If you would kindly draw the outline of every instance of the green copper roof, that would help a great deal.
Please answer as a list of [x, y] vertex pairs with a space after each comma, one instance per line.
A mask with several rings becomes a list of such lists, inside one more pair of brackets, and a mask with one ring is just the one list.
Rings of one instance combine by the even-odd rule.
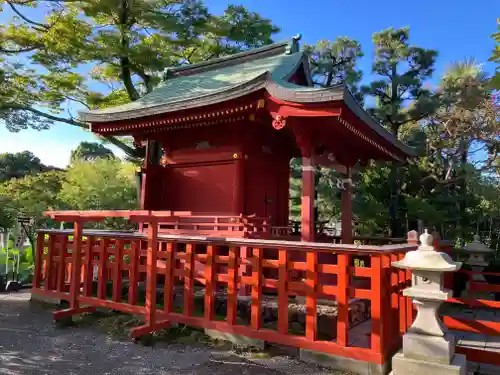
[[295, 46], [296, 40], [291, 41], [280, 43], [199, 64], [176, 68], [168, 69], [165, 74], [166, 78], [159, 86], [150, 93], [136, 101], [124, 105], [80, 113], [82, 120], [92, 122], [104, 122], [135, 118], [178, 110], [177, 104], [195, 99], [209, 96], [227, 91], [256, 79], [264, 74], [269, 74], [274, 82], [284, 82], [295, 72], [305, 56]]
[[[91, 123], [107, 123], [140, 118], [220, 103], [250, 94], [259, 90], [266, 90], [271, 96], [281, 100], [298, 103], [327, 103], [342, 101], [365, 125], [394, 146], [406, 155], [414, 155], [414, 151], [396, 139], [366, 112], [353, 97], [344, 84], [326, 88], [313, 88], [308, 71], [308, 60], [306, 55], [299, 51], [298, 42], [299, 36], [289, 41], [278, 43], [206, 62], [168, 69], [165, 73], [165, 81], [149, 94], [134, 102], [119, 106], [80, 113], [81, 120]], [[288, 81], [302, 64], [309, 86], [300, 86]]]

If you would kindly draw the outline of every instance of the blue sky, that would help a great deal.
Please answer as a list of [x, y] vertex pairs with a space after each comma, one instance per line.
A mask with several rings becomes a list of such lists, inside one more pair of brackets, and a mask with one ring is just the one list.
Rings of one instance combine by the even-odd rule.
[[[479, 61], [485, 63], [486, 70], [492, 72], [495, 66], [486, 62], [494, 46], [493, 41], [489, 36], [496, 30], [496, 17], [500, 16], [500, 0], [434, 0], [406, 1], [387, 0], [382, 2], [354, 0], [349, 1], [327, 0], [238, 0], [233, 3], [244, 5], [250, 10], [255, 11], [270, 19], [283, 30], [276, 36], [276, 40], [286, 39], [299, 33], [303, 35], [302, 42], [311, 44], [322, 39], [334, 39], [338, 36], [347, 36], [357, 40], [361, 43], [365, 56], [360, 62], [360, 66], [364, 72], [364, 80], [370, 80], [370, 67], [373, 54], [371, 39], [372, 33], [391, 27], [410, 27], [412, 43], [419, 46], [439, 50], [439, 55], [434, 80], [435, 82], [448, 63], [468, 57], [474, 57]], [[70, 151], [76, 147], [80, 141], [96, 139], [92, 134], [65, 124], [57, 124], [51, 130], [41, 131], [27, 130], [12, 134], [0, 125], [0, 152], [17, 152], [29, 149], [45, 163], [63, 167], [69, 162]], [[229, 2], [222, 0], [205, 0], [212, 12], [220, 15]]]

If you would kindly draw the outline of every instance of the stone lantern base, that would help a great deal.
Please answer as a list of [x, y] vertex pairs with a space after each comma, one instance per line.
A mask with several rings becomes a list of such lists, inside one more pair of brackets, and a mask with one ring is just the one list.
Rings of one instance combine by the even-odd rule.
[[405, 357], [402, 351], [393, 356], [392, 362], [392, 370], [391, 375], [467, 375], [467, 361], [465, 355], [455, 353], [450, 364], [439, 363], [430, 361]]
[[437, 363], [448, 364], [452, 363], [453, 358], [455, 354], [455, 337], [450, 334], [445, 334], [445, 336], [426, 336], [414, 333], [408, 332], [403, 337], [403, 353], [406, 358], [436, 362]]

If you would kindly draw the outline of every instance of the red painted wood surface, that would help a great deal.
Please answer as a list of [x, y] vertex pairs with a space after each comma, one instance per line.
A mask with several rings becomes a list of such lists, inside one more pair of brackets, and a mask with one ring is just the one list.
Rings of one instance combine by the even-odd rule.
[[[269, 341], [382, 364], [400, 340], [400, 323], [394, 316], [400, 316], [399, 308], [406, 306], [404, 298], [400, 301], [400, 292], [405, 286], [405, 281], [394, 285], [396, 278], [390, 277], [388, 260], [392, 253], [397, 258], [410, 248], [404, 245], [399, 250], [396, 246], [386, 253], [374, 247], [351, 249], [342, 248], [319, 251], [304, 244], [275, 245], [263, 240], [246, 247], [236, 242], [219, 242], [215, 240], [194, 241], [180, 238], [167, 240], [158, 236], [157, 217], [143, 214], [130, 217], [136, 220], [150, 223], [146, 246], [144, 236], [124, 235], [116, 236], [89, 232], [83, 234], [83, 240], [72, 239], [72, 253], [64, 255], [68, 262], [54, 262], [55, 250], [68, 239], [69, 234], [60, 232], [40, 233], [37, 242], [38, 268], [34, 273], [39, 276], [40, 284], [35, 283], [34, 293], [61, 298], [73, 302], [74, 308], [55, 314], [58, 318], [82, 312], [86, 307], [104, 307], [145, 316], [146, 324], [131, 332], [134, 338], [178, 322], [196, 326], [240, 334]], [[352, 346], [349, 339], [350, 320], [349, 303], [350, 298], [362, 298], [370, 301], [373, 319], [369, 349]], [[334, 341], [326, 341], [318, 336], [317, 304], [324, 296], [336, 298], [339, 304], [336, 325], [331, 327]], [[288, 297], [292, 293], [306, 298], [305, 333], [290, 333], [288, 325]], [[64, 288], [62, 292], [48, 281], [51, 277], [47, 272], [58, 275], [61, 267], [90, 263], [98, 268], [98, 280], [90, 282], [91, 273], [84, 267], [73, 267], [70, 289]], [[263, 287], [275, 292], [278, 303], [276, 329], [266, 328], [262, 319]], [[244, 285], [251, 289], [250, 317], [246, 325], [237, 318], [238, 305], [237, 296]], [[214, 307], [219, 289], [220, 284], [227, 292], [227, 312], [223, 321], [215, 314]], [[205, 288], [203, 316], [195, 315], [195, 288]], [[174, 287], [183, 289], [182, 313], [178, 312], [173, 302]], [[351, 266], [351, 259], [364, 252], [371, 260], [365, 267]], [[333, 263], [318, 263], [318, 254], [327, 251], [335, 252], [338, 256], [329, 258]], [[137, 285], [144, 275], [146, 280], [145, 305], [141, 303]], [[336, 275], [336, 283], [320, 284], [318, 275], [322, 273]], [[87, 289], [73, 288], [83, 279], [83, 285], [97, 285], [97, 293], [88, 294]], [[129, 284], [128, 301], [121, 300], [121, 288], [126, 278]], [[164, 287], [164, 301], [156, 300], [156, 287]], [[264, 277], [264, 269], [276, 269], [275, 279]], [[293, 260], [289, 255], [299, 251], [305, 255], [302, 260]], [[302, 272], [303, 279], [290, 279], [293, 271]], [[107, 282], [112, 284], [110, 301], [106, 288]], [[370, 283], [357, 283], [358, 278], [367, 278]], [[108, 261], [109, 255], [115, 255], [115, 262]], [[396, 298], [389, 296], [390, 289], [394, 291]], [[267, 249], [274, 250], [271, 257]], [[404, 302], [397, 307], [394, 302]], [[163, 309], [156, 304], [163, 302]], [[81, 258], [74, 262], [76, 254]], [[146, 257], [146, 265], [140, 263]], [[123, 260], [127, 255], [130, 261]]]
[[315, 199], [314, 195], [315, 187], [315, 173], [314, 168], [309, 157], [302, 157], [302, 169], [301, 214], [301, 235], [303, 241], [314, 241], [315, 234], [314, 213], [314, 203]]

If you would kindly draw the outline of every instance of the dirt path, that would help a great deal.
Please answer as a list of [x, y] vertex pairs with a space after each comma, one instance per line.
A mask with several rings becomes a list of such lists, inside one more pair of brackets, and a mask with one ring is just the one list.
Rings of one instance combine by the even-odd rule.
[[39, 374], [59, 374], [63, 375], [78, 374], [98, 375], [103, 374], [132, 375], [151, 374], [172, 375], [176, 374], [211, 375], [274, 375], [283, 374], [298, 375], [305, 374], [312, 375], [341, 374], [303, 363], [295, 359], [280, 356], [271, 358], [245, 358], [230, 352], [221, 351], [207, 346], [189, 346], [177, 344], [160, 344], [153, 347], [146, 347], [128, 342], [115, 341], [94, 329], [81, 327], [57, 328], [53, 325], [50, 312], [33, 306], [29, 302], [29, 293], [24, 292], [13, 294], [0, 294], [0, 374], [18, 375]]

